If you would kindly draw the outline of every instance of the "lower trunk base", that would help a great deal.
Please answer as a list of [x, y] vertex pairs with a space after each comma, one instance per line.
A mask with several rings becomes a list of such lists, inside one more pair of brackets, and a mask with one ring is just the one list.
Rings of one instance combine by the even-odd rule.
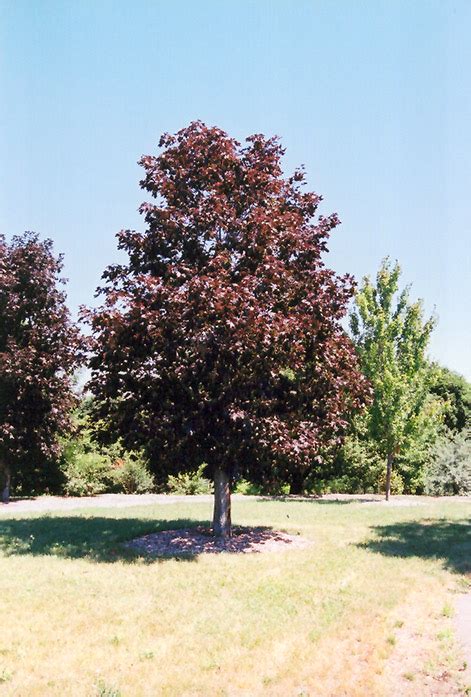
[[5, 476], [4, 486], [2, 491], [2, 495], [1, 499], [3, 504], [8, 504], [10, 499], [10, 489], [11, 477], [10, 473], [7, 472]]
[[227, 538], [231, 536], [231, 503], [230, 478], [227, 472], [218, 468], [214, 473], [214, 503], [213, 526], [213, 533], [216, 537], [223, 538]]
[[393, 461], [393, 456], [390, 452], [387, 457], [386, 483], [386, 493], [385, 497], [386, 501], [389, 501], [391, 490], [391, 481]]

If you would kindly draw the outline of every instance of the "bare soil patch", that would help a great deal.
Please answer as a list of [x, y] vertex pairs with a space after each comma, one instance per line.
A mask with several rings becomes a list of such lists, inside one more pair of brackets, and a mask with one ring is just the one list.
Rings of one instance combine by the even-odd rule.
[[172, 556], [229, 553], [252, 553], [273, 552], [291, 549], [302, 549], [312, 545], [312, 541], [297, 535], [291, 535], [287, 533], [264, 528], [245, 528], [235, 527], [230, 538], [225, 539], [215, 538], [209, 528], [199, 526], [194, 528], [175, 530], [168, 530], [150, 534], [134, 539], [124, 545], [128, 548], [148, 556]]
[[471, 593], [466, 594], [462, 594], [455, 600], [455, 616], [454, 620], [457, 637], [466, 660], [466, 676], [467, 680], [471, 685]]
[[385, 666], [384, 674], [387, 693], [393, 697], [461, 697], [466, 694], [465, 682], [466, 678], [465, 669], [466, 664], [453, 636], [453, 623], [451, 618], [443, 614], [443, 598], [437, 598], [425, 590], [426, 598], [425, 603], [422, 591], [421, 598], [411, 595], [403, 606], [396, 609], [395, 616], [401, 619], [393, 627], [389, 635], [394, 637], [393, 648]]

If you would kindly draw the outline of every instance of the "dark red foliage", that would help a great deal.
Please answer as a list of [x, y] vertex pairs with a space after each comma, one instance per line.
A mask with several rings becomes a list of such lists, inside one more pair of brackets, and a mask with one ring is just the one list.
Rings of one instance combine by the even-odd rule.
[[277, 139], [254, 135], [242, 146], [219, 129], [195, 122], [175, 135], [163, 135], [160, 155], [140, 158], [145, 175], [140, 184], [154, 199], [140, 208], [148, 227], [145, 233], [127, 230], [118, 233], [119, 248], [128, 253], [128, 264], [109, 267], [105, 272], [104, 306], [88, 314], [94, 333], [91, 388], [97, 398], [97, 413], [110, 439], [121, 436], [128, 447], [145, 446], [158, 474], [192, 468], [204, 461], [214, 468], [254, 477], [281, 460], [301, 469], [317, 457], [322, 447], [341, 440], [348, 415], [363, 405], [367, 384], [359, 371], [353, 349], [340, 324], [354, 287], [350, 276], [338, 277], [324, 266], [322, 258], [330, 232], [339, 222], [336, 215], [326, 217], [316, 214], [321, 196], [303, 190], [305, 176], [302, 168], [286, 179], [280, 166], [283, 151]]
[[71, 324], [65, 302], [65, 295], [58, 287], [62, 261], [54, 257], [51, 240], [40, 241], [34, 232], [14, 237], [10, 245], [0, 236], [0, 465], [12, 471], [13, 480], [22, 480], [21, 468], [39, 467], [58, 455], [58, 436], [67, 430], [73, 398], [71, 387], [71, 374], [78, 363], [79, 331]]

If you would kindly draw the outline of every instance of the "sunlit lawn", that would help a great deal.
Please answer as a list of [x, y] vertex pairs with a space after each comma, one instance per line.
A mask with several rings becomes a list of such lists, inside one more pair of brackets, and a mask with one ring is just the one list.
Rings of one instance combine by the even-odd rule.
[[271, 526], [311, 538], [315, 544], [308, 549], [254, 554], [201, 556], [185, 560], [169, 559], [150, 562], [125, 554], [119, 542], [156, 530], [207, 521], [211, 513], [209, 503], [174, 504], [117, 510], [99, 509], [38, 516], [0, 514], [0, 695], [114, 696], [167, 695], [369, 695], [396, 694], [427, 695], [427, 682], [445, 671], [448, 688], [459, 684], [461, 661], [451, 632], [453, 594], [465, 588], [471, 555], [470, 502], [453, 502], [401, 507], [350, 502], [238, 500], [232, 506], [236, 524]]

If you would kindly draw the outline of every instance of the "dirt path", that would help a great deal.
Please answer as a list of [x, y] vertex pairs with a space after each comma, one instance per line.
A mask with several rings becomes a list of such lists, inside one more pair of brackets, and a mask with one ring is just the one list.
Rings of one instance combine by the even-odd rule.
[[14, 500], [7, 504], [0, 504], [0, 515], [3, 513], [44, 512], [93, 508], [124, 508], [136, 506], [163, 504], [171, 504], [181, 502], [195, 502], [210, 503], [213, 499], [212, 495], [183, 496], [154, 494], [129, 495], [125, 494], [104, 494], [91, 497], [74, 497], [44, 496], [28, 499]]
[[[212, 495], [196, 495], [192, 496], [160, 494], [142, 494], [138, 495], [116, 494], [103, 494], [91, 497], [76, 497], [42, 496], [27, 499], [13, 500], [8, 504], [0, 504], [0, 515], [4, 513], [43, 512], [93, 508], [123, 508], [137, 506], [162, 504], [164, 505], [182, 502], [188, 503], [193, 502], [209, 503], [213, 501]], [[471, 502], [471, 497], [446, 497], [434, 498], [422, 496], [393, 496], [389, 502], [385, 501], [383, 496], [371, 494], [358, 495], [338, 494], [329, 494], [321, 497], [322, 500], [339, 501], [348, 501], [365, 505], [377, 505], [389, 507], [398, 507], [421, 506], [431, 502], [441, 500]], [[257, 499], [262, 497], [255, 496], [249, 497], [235, 494], [233, 499]], [[285, 496], [283, 500], [310, 500], [295, 496]]]
[[434, 497], [422, 495], [397, 495], [391, 496], [390, 500], [386, 501], [384, 495], [374, 494], [327, 494], [321, 497], [323, 500], [340, 501], [347, 501], [365, 504], [371, 504], [380, 505], [384, 507], [398, 507], [421, 506], [436, 502], [454, 502], [471, 503], [471, 496], [450, 496]]

